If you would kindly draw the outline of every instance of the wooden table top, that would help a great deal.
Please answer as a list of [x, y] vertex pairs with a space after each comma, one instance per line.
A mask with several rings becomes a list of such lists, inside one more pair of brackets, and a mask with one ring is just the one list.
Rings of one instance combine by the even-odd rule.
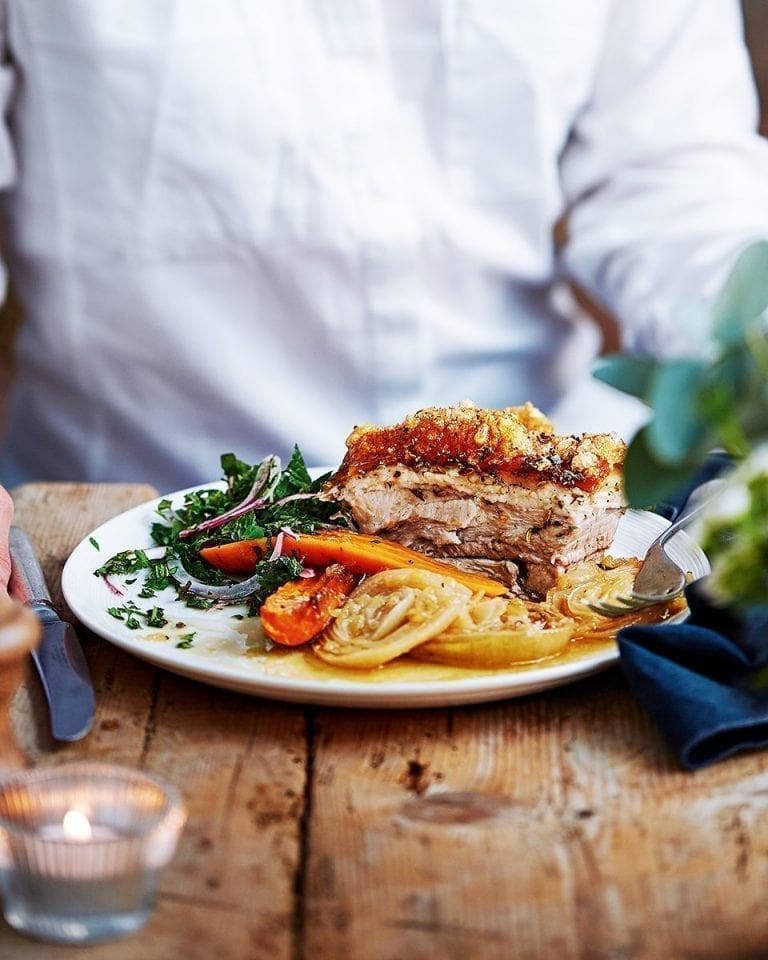
[[[96, 688], [97, 718], [90, 736], [72, 745], [53, 745], [46, 733], [47, 715], [33, 673], [14, 699], [12, 717], [17, 740], [34, 765], [88, 758], [146, 768], [179, 786], [190, 814], [176, 857], [163, 874], [156, 910], [147, 926], [135, 936], [92, 947], [52, 947], [21, 937], [0, 922], [0, 960], [211, 960], [539, 960], [682, 960], [768, 958], [768, 752], [743, 755], [694, 774], [683, 772], [628, 690], [618, 668], [548, 693], [477, 706], [397, 711], [312, 708], [239, 695], [154, 668], [83, 630], [83, 643]], [[40, 556], [57, 602], [61, 566], [76, 543], [100, 522], [154, 495], [150, 488], [136, 485], [34, 484], [15, 489], [16, 522], [28, 530]]]

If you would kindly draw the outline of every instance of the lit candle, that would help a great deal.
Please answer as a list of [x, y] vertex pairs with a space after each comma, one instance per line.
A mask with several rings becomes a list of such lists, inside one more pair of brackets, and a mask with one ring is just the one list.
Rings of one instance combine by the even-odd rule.
[[184, 808], [175, 789], [148, 775], [113, 765], [79, 763], [22, 772], [0, 783], [0, 863], [5, 917], [9, 924], [20, 931], [45, 940], [87, 943], [122, 935], [138, 930], [150, 916], [159, 870], [171, 859], [185, 818]]
[[102, 840], [120, 837], [120, 832], [108, 826], [96, 824], [92, 825], [87, 814], [79, 809], [73, 808], [67, 810], [60, 822], [41, 824], [38, 829], [38, 836], [50, 841], [57, 840], [67, 841], [75, 844], [84, 843], [93, 840]]
[[78, 842], [86, 842], [92, 838], [93, 832], [90, 822], [86, 814], [79, 810], [75, 809], [70, 809], [64, 815], [62, 822], [62, 828], [65, 838]]

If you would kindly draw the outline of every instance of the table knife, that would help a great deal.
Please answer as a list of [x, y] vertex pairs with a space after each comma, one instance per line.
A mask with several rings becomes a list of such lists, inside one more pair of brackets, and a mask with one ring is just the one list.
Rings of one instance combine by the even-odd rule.
[[86, 735], [93, 722], [95, 710], [95, 698], [88, 667], [74, 627], [60, 618], [53, 606], [44, 576], [31, 543], [24, 530], [12, 526], [9, 537], [11, 562], [10, 595], [33, 610], [42, 624], [42, 637], [37, 649], [32, 652], [33, 661], [40, 677], [49, 709], [51, 729], [54, 739], [62, 741], [77, 740]]

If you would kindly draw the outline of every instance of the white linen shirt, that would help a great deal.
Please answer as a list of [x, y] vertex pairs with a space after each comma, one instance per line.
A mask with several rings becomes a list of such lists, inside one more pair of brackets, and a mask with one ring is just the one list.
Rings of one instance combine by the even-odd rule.
[[[563, 413], [562, 429], [602, 429], [616, 400], [567, 404], [582, 389], [598, 344], [597, 330], [553, 299], [553, 280], [570, 274], [599, 296], [621, 319], [628, 347], [669, 352], [691, 347], [691, 333], [680, 325], [713, 290], [736, 251], [754, 237], [768, 237], [768, 146], [755, 135], [755, 98], [735, 0], [286, 0], [1, 0], [7, 125], [0, 146], [8, 273], [25, 310], [0, 479], [9, 486], [27, 479], [146, 480], [166, 491], [219, 476], [219, 454], [230, 450], [249, 461], [300, 446], [309, 464], [338, 462], [353, 424], [392, 422], [410, 410], [468, 399], [492, 407], [531, 401]], [[569, 210], [569, 240], [560, 258], [553, 247], [553, 225]]]

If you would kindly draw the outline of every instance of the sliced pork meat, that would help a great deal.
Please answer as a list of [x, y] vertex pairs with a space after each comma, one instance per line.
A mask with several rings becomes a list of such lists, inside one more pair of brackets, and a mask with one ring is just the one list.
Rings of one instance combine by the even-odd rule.
[[615, 435], [557, 436], [547, 419], [532, 406], [485, 411], [465, 402], [457, 407], [425, 409], [390, 428], [359, 427], [348, 437], [346, 457], [326, 488], [327, 494], [344, 503], [361, 532], [379, 534], [434, 556], [477, 567], [511, 585], [517, 569], [521, 586], [529, 593], [541, 594], [556, 581], [557, 574], [582, 559], [600, 557], [612, 541], [623, 509], [621, 475], [625, 444]]

